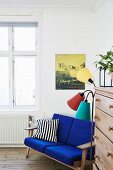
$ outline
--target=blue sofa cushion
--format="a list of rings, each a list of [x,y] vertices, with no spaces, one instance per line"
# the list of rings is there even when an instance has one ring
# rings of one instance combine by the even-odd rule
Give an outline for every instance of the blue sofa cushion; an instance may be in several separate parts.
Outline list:
[[[62,145],[60,143],[52,142],[47,141],[34,138],[30,137],[26,137],[28,138],[25,138],[24,143],[26,145],[29,147],[34,149],[40,152],[44,152],[43,153],[45,152],[45,147],[51,146]]]
[[[82,151],[79,149],[72,146],[66,145],[62,145],[60,146],[56,146],[46,147],[45,151],[45,155],[46,154],[49,156],[62,162],[69,165],[73,165],[74,161],[76,160],[80,160],[82,156]]]
[[[68,140],[67,144],[74,146],[76,146],[90,142],[91,134],[91,122],[89,121],[77,119],[75,119],[73,124],[72,127]],[[93,134],[94,132],[94,122],[93,124]]]
[[[58,114],[54,114],[53,117],[53,119],[59,119],[59,123],[57,135],[58,142],[63,143],[65,143],[66,144],[68,140],[69,135],[71,130],[74,119],[74,118],[71,117]]]

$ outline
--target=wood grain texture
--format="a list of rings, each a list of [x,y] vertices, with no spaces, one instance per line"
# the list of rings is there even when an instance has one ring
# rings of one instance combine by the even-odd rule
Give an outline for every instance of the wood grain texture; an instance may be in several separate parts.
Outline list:
[[[96,139],[96,145],[97,143],[96,148],[95,154],[96,156],[96,163],[97,163],[100,170],[105,170],[103,169],[107,170],[110,169],[108,170],[113,170],[113,143],[102,133],[101,132],[101,131],[96,128],[96,137],[97,135],[98,139]]]
[[[113,144],[104,134],[100,132],[100,130],[96,128],[96,137],[97,135],[96,143],[97,143],[96,147],[96,151],[95,153],[97,157],[98,155],[97,159],[100,163],[98,164],[103,164],[103,167],[106,169],[112,170],[113,168]]]
[[[107,97],[113,98],[113,87],[95,87],[96,93],[102,95],[106,96]]]
[[[93,170],[98,170],[95,164],[93,166]]]
[[[95,153],[95,163],[97,166],[99,170],[113,170],[113,88],[103,88],[99,87],[101,88],[95,88],[96,92],[95,101],[95,108],[96,106],[95,113],[95,121],[96,125],[95,132],[95,142],[96,146]],[[96,166],[95,167],[94,165],[93,170],[95,170]]]
[[[91,142],[77,146],[77,148],[82,149],[82,150],[87,149],[91,147]],[[92,142],[92,146],[95,146],[95,144],[96,143]]]
[[[113,117],[113,99],[111,98],[106,97],[98,94],[96,94],[95,96],[96,100],[95,98],[95,103],[96,107],[102,110]]]
[[[44,156],[33,150],[30,151],[30,155],[28,159],[26,159],[26,148],[0,148],[0,170],[69,170],[71,169],[67,167]],[[89,167],[86,167],[85,170],[89,170]]]
[[[97,108],[96,109],[96,116],[95,114],[96,120],[96,127],[98,127],[112,142],[113,140],[113,117],[110,116],[101,110]]]

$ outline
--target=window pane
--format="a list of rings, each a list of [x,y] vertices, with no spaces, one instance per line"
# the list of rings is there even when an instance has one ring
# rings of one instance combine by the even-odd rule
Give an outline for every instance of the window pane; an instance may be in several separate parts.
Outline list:
[[[16,105],[35,105],[35,58],[32,58],[16,57],[15,62],[15,93],[16,101]]]
[[[8,50],[8,28],[6,27],[0,27],[0,51],[4,51]]]
[[[35,35],[36,37],[35,32],[35,27],[28,27],[30,28],[26,27],[15,27],[14,30],[14,50],[17,51],[35,51]]]
[[[8,69],[8,57],[0,57],[0,105],[9,105],[9,84]]]

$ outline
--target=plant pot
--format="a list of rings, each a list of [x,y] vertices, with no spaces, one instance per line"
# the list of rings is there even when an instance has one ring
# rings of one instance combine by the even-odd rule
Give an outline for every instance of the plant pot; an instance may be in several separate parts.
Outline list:
[[[99,86],[102,87],[113,87],[113,72],[111,73],[110,74],[108,70],[100,69],[99,76]]]

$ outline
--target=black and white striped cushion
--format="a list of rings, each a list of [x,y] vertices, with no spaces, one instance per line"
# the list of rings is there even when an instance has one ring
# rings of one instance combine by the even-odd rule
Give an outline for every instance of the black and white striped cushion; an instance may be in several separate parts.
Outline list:
[[[59,119],[51,119],[53,120],[45,119],[40,119],[38,120],[37,121],[37,130],[35,134],[32,136],[35,138],[41,139],[54,142],[57,142],[57,131],[58,127]]]

